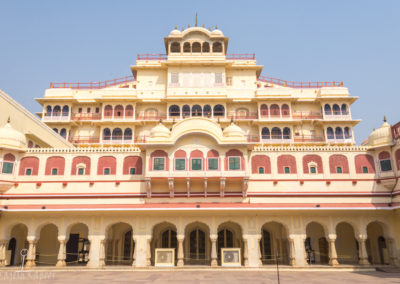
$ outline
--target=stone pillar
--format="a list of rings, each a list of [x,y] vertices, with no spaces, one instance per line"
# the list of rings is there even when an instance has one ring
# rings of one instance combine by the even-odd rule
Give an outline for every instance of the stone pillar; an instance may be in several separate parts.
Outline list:
[[[244,266],[247,267],[249,266],[248,255],[248,240],[246,236],[243,236],[243,244],[244,250],[243,254],[244,262]]]
[[[362,265],[369,265],[368,257],[367,253],[366,246],[367,235],[359,235],[358,240],[357,238],[359,245],[359,264]]]
[[[399,266],[399,260],[395,253],[395,241],[393,238],[389,237],[385,237],[386,242],[389,255],[389,257],[390,265],[397,266]]]
[[[151,266],[151,236],[149,237],[147,237],[146,242],[146,266],[149,267]]]
[[[217,257],[217,248],[216,244],[218,236],[216,235],[210,235],[211,243],[211,265],[212,267],[216,267],[218,266]]]
[[[184,246],[183,248],[184,235],[178,235],[177,237],[178,243],[177,260],[178,258],[177,266],[179,267],[183,267],[184,265]]]
[[[261,234],[256,236],[256,246],[258,258],[258,266],[261,267],[263,266],[262,260],[262,256],[260,242],[262,238],[262,235]]]
[[[6,264],[6,250],[8,242],[7,240],[0,240],[0,267],[4,267]]]
[[[295,241],[293,236],[289,236],[288,240],[289,242],[289,262],[290,266],[296,266],[295,249]]]
[[[138,248],[137,243],[138,245],[138,239],[135,237],[133,237],[134,245],[133,259],[132,263],[132,267],[136,267],[136,263],[137,253]]]
[[[58,240],[60,245],[59,244],[59,249],[57,261],[56,267],[65,267],[66,265],[66,261],[65,263],[66,257],[66,245],[67,239],[66,241],[66,236],[58,236]]]
[[[105,242],[106,240],[104,235],[89,235],[88,239],[89,239],[90,243],[89,260],[87,266],[87,267],[94,268],[100,268],[104,267],[105,263],[104,264],[105,252]]]
[[[36,246],[38,239],[37,241],[36,236],[28,236],[27,239],[29,243],[29,247],[27,257],[26,267],[35,267],[36,265],[35,261],[36,257]]]
[[[337,255],[335,242],[337,237],[336,234],[330,234],[328,235],[329,249],[329,265],[334,266],[338,266],[339,264],[337,260]]]

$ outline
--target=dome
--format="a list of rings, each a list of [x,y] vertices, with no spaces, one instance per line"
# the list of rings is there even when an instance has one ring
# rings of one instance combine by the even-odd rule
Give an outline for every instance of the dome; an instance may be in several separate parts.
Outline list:
[[[374,146],[374,147],[391,145],[393,144],[393,140],[391,128],[390,124],[386,122],[386,117],[381,127],[375,130],[369,135],[368,140],[368,145],[370,146]]]
[[[176,26],[175,29],[170,32],[169,36],[180,35],[181,35],[181,31],[178,30]]]
[[[170,130],[162,124],[161,120],[160,123],[151,129],[150,136],[152,138],[168,138],[170,135]]]
[[[232,121],[230,125],[224,129],[223,134],[223,136],[228,137],[239,137],[243,138],[244,136],[244,134],[241,128],[238,126]]]
[[[217,28],[218,29],[213,30],[211,33],[211,35],[216,36],[223,36],[223,35],[222,31]]]
[[[20,150],[25,150],[27,143],[26,138],[24,134],[16,130],[11,126],[10,121],[8,121],[6,125],[0,128],[0,148],[4,148],[22,151]]]

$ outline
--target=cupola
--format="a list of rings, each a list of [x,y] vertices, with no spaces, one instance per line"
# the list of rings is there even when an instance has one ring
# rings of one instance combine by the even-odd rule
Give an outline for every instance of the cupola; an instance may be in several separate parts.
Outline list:
[[[25,151],[27,146],[27,143],[25,135],[12,127],[10,123],[10,118],[9,118],[5,126],[1,127],[0,130],[0,148],[13,150],[20,151]]]
[[[152,128],[150,134],[150,138],[168,138],[170,135],[170,131],[167,127],[163,125],[162,121],[160,120],[159,124]]]
[[[393,140],[391,128],[390,124],[386,122],[386,117],[384,117],[384,122],[381,127],[375,130],[369,135],[368,140],[368,145],[374,147],[388,146],[393,144]]]
[[[241,128],[235,124],[233,120],[232,119],[230,125],[223,130],[223,135],[224,137],[228,137],[243,138],[244,136],[244,134]]]

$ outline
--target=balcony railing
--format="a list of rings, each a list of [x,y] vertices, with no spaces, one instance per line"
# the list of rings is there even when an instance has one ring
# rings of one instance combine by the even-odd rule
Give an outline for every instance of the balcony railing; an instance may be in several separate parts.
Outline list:
[[[95,82],[79,82],[65,83],[67,82],[61,83],[50,83],[50,88],[61,88],[82,89],[99,89],[106,88],[123,84],[135,81],[135,78],[132,76],[125,76],[127,77],[118,78],[105,81]]]
[[[155,121],[162,119],[162,120],[166,119],[166,114],[164,113],[152,114],[140,113],[136,115],[136,120],[140,120]]]
[[[289,135],[262,135],[261,138],[261,142],[267,144],[283,144],[292,143],[293,141]]]
[[[353,138],[349,137],[351,138],[333,138],[328,136],[327,141],[329,143],[346,144],[353,143]]]
[[[296,88],[312,88],[333,87],[343,87],[343,82],[332,81],[330,82],[326,81],[324,82],[296,82],[288,81],[270,77],[263,76],[259,76],[259,81],[268,83],[285,87]]]
[[[62,121],[69,120],[69,113],[47,114],[48,113],[44,114],[43,119],[45,121]]]
[[[250,143],[259,143],[260,141],[260,137],[257,135],[246,135],[247,141]]]
[[[247,113],[239,112],[230,112],[228,113],[228,117],[229,119],[240,120],[244,120],[257,119],[258,117],[258,113],[256,112],[245,112]]]
[[[74,144],[96,144],[100,143],[100,139],[99,137],[91,136],[72,136],[74,137],[69,137],[69,142],[73,143]]]
[[[256,60],[254,52],[253,54],[227,54],[226,56],[226,60]]]
[[[165,54],[137,54],[137,60],[156,61],[166,61],[169,55]],[[255,60],[255,55],[254,53],[252,54],[227,54],[226,56],[226,60]],[[197,54],[200,55],[204,55],[204,52],[203,54],[199,53]]]
[[[82,121],[97,120],[101,120],[101,114],[99,113],[73,113],[71,116],[71,120],[78,121]]]
[[[297,143],[313,143],[324,142],[324,137],[320,136],[312,136],[314,135],[309,136],[305,135],[300,135],[302,136],[294,136],[294,142]]]
[[[292,117],[294,119],[301,119],[305,120],[310,119],[322,119],[323,117],[321,113],[317,112],[293,112]]]
[[[102,140],[102,144],[132,144],[134,142],[132,138],[132,137],[119,137],[104,136]]]
[[[334,113],[326,113],[325,111],[325,119],[328,120],[350,120],[351,118],[350,114]]]

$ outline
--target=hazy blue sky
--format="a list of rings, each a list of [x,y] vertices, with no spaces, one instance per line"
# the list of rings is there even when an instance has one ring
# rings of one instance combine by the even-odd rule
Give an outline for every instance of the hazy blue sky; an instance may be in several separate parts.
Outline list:
[[[372,129],[382,124],[382,118],[385,113],[390,123],[395,123],[400,120],[400,5],[400,0],[394,1],[227,1],[121,1],[116,0],[108,1],[10,1],[0,0],[0,88],[9,94],[33,112],[40,111],[40,105],[33,100],[43,95],[50,82],[99,81],[130,75],[129,65],[134,64],[137,53],[165,53],[163,39],[176,24],[180,28],[189,24],[193,25],[196,11],[199,15],[199,24],[213,27],[217,25],[230,39],[228,53],[256,53],[258,63],[264,66],[263,75],[294,81],[342,81],[350,89],[351,95],[359,97],[352,107],[353,118],[364,120],[355,128],[357,143],[365,139]]]

